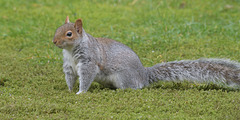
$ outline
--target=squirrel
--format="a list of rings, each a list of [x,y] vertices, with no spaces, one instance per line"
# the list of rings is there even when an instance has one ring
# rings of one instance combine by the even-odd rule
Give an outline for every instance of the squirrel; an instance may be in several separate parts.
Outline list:
[[[185,60],[162,63],[157,64],[151,67],[144,67],[136,53],[132,49],[125,45],[112,39],[104,38],[95,38],[84,31],[83,26],[82,19],[77,19],[74,23],[70,23],[68,15],[65,21],[65,23],[56,30],[53,40],[53,43],[59,48],[63,49],[63,69],[66,81],[69,91],[72,91],[74,84],[78,77],[79,81],[79,91],[75,94],[79,94],[88,90],[92,82],[95,81],[107,87],[124,89],[128,88],[137,89],[142,88],[150,84],[159,80],[166,81],[189,81],[203,83],[223,84],[232,87],[240,85],[240,63],[226,59],[205,59],[205,58],[194,60]]]

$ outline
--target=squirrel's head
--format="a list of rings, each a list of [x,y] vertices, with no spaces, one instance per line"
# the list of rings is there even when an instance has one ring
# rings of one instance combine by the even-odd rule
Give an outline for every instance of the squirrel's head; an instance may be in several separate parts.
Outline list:
[[[53,39],[53,43],[60,48],[65,48],[73,46],[76,41],[77,40],[81,38],[82,36],[83,29],[82,26],[82,21],[81,19],[77,19],[74,24],[69,21],[69,19],[68,15],[65,21],[65,24],[59,27],[56,31]]]

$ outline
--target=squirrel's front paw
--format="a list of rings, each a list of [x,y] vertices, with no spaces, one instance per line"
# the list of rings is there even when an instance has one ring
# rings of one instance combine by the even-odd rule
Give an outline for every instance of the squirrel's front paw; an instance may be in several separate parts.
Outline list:
[[[83,92],[84,91],[80,91],[76,93],[77,95]]]

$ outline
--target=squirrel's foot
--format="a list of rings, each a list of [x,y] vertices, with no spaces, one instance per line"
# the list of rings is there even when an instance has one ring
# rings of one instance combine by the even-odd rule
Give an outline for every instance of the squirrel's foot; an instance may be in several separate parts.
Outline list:
[[[77,95],[83,92],[84,91],[80,91],[76,93]]]

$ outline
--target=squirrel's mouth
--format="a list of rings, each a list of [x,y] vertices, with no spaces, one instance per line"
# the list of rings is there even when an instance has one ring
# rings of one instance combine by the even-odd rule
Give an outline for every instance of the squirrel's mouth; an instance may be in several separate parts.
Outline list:
[[[62,49],[63,49],[63,46],[56,46],[58,47]]]
[[[74,42],[63,42],[60,44],[55,44],[57,47],[63,49],[67,47],[71,47],[74,46]]]
[[[55,44],[57,47],[63,49],[63,45],[59,45]]]

